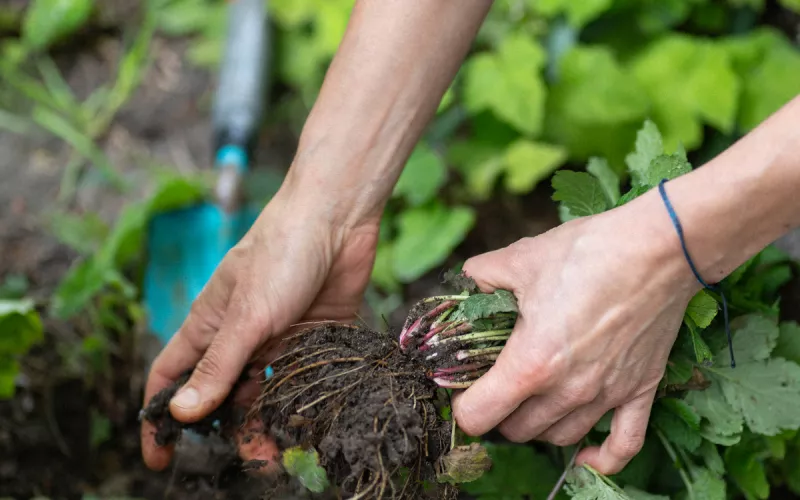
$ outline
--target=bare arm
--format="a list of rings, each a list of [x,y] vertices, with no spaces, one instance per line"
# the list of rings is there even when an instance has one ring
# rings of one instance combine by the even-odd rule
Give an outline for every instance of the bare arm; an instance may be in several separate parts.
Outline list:
[[[296,158],[281,189],[246,236],[226,256],[198,298],[185,322],[154,362],[148,378],[145,401],[178,379],[184,371],[194,368],[192,376],[172,400],[169,408],[176,418],[187,423],[205,417],[224,400],[246,364],[271,340],[301,321],[336,320],[353,321],[372,270],[382,209],[409,155],[455,73],[490,6],[492,0],[358,0],[347,32],[302,134]],[[163,469],[171,460],[171,449],[155,446],[152,425],[145,422],[142,427],[143,455],[150,468]],[[273,442],[240,450],[247,459],[273,459],[276,452]],[[237,397],[246,404],[248,391],[243,389]]]
[[[304,188],[326,192],[329,213],[345,214],[351,224],[364,219],[373,220],[378,218],[407,158],[436,109],[444,93],[454,77],[492,3],[487,0],[362,0],[355,5],[347,32],[327,74],[318,99],[303,130],[297,155],[290,173],[291,182],[302,184]]]

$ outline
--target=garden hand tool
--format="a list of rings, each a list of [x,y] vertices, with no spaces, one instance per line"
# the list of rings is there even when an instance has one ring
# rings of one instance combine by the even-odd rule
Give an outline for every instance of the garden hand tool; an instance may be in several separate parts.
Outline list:
[[[171,212],[163,213],[153,218],[148,229],[148,259],[144,280],[144,297],[149,319],[149,329],[165,344],[176,331],[189,313],[191,305],[228,250],[239,241],[256,219],[260,209],[244,198],[242,184],[247,172],[266,96],[266,83],[271,56],[267,14],[264,0],[237,0],[230,2],[227,37],[212,114],[216,155],[215,165],[218,176],[213,201]]]

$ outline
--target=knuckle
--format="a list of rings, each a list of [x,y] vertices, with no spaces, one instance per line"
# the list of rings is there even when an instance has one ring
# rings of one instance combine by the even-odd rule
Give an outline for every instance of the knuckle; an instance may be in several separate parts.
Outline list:
[[[503,436],[510,442],[520,444],[525,443],[531,440],[531,436],[518,426],[512,425],[501,425],[498,429]]]
[[[581,384],[581,385],[573,389],[568,399],[570,403],[576,406],[583,406],[592,403],[597,397],[599,392],[597,388],[594,384]]]
[[[557,433],[550,435],[545,436],[545,440],[556,446],[563,447],[570,446],[575,444],[579,442],[584,436],[579,433],[572,432],[568,433]]]
[[[202,359],[196,365],[192,378],[200,378],[201,381],[208,380],[213,380],[219,377],[223,366],[222,358],[218,349],[212,347],[208,349]]]
[[[614,455],[626,461],[630,460],[640,452],[644,443],[644,435],[642,432],[634,431],[627,431],[620,437],[612,442],[612,451]]]

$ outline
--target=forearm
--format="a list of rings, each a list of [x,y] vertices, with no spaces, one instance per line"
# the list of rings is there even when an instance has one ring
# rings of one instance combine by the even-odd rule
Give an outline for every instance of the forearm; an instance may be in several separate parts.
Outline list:
[[[800,226],[800,99],[795,99],[715,159],[698,169],[667,184],[667,191],[684,227],[687,245],[700,273],[708,283],[718,282],[756,253],[789,231]],[[669,218],[655,189],[642,204],[663,225]]]
[[[346,34],[329,69],[317,101],[304,127],[297,153],[287,180],[301,190],[314,193],[315,202],[322,204],[327,213],[347,214],[348,222],[379,219],[384,205],[409,155],[435,111],[442,96],[454,77],[492,2],[486,0],[359,0],[354,8]]]

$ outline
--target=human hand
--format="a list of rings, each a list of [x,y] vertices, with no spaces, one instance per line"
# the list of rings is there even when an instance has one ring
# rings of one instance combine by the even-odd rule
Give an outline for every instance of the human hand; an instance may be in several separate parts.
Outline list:
[[[501,288],[514,292],[519,302],[520,314],[513,333],[493,367],[464,392],[456,396],[453,411],[459,426],[469,435],[479,435],[497,426],[501,433],[515,443],[536,439],[562,446],[578,443],[608,410],[615,409],[610,433],[601,447],[583,449],[576,462],[587,463],[605,475],[619,472],[643,446],[651,406],[689,300],[699,289],[683,257],[676,234],[656,193],[651,192],[624,206],[594,217],[577,219],[537,237],[521,240],[505,248],[468,259],[463,269],[485,291]]]
[[[224,401],[246,364],[263,352],[269,343],[298,323],[326,320],[349,321],[354,319],[370,276],[378,237],[378,221],[370,219],[355,222],[337,206],[324,204],[293,189],[287,180],[279,194],[270,202],[246,236],[228,253],[194,303],[188,318],[152,364],[145,391],[145,405],[155,394],[175,381],[187,370],[194,368],[192,376],[171,402],[170,411],[175,418],[185,423],[202,419]],[[172,447],[158,447],[154,442],[152,424],[144,421],[141,434],[143,455],[149,468],[160,470],[168,466],[172,455]],[[240,440],[239,447],[243,459],[273,459],[277,453],[276,444],[261,438],[252,440]],[[254,384],[243,388],[235,398],[240,405],[255,399]]]

